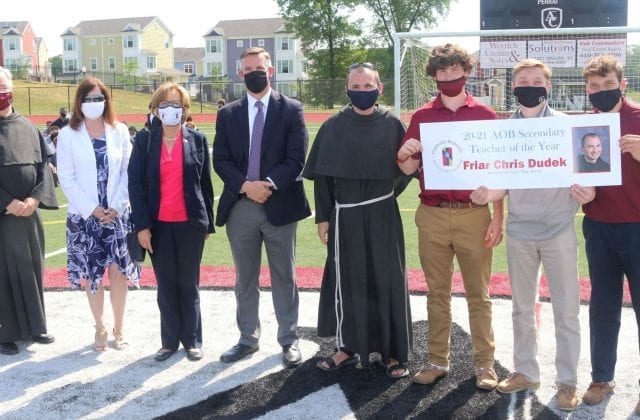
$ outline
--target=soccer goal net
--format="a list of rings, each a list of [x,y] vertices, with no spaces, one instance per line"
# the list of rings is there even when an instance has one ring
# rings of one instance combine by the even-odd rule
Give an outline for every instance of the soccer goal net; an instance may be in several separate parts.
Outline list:
[[[474,57],[475,65],[469,76],[466,87],[468,91],[481,101],[495,109],[502,118],[508,117],[517,105],[512,92],[512,69],[517,62],[526,58],[535,58],[547,64],[552,70],[552,87],[548,97],[550,105],[557,110],[572,113],[582,113],[591,109],[585,90],[582,68],[595,56],[609,54],[616,56],[624,66],[624,77],[628,80],[627,96],[640,103],[640,28],[620,27],[604,28],[575,28],[520,30],[493,30],[469,32],[439,33],[399,33],[395,35],[395,96],[394,100],[396,113],[407,123],[411,113],[432,99],[437,93],[435,82],[425,74],[425,66],[431,50],[435,46],[451,43],[461,45]]]

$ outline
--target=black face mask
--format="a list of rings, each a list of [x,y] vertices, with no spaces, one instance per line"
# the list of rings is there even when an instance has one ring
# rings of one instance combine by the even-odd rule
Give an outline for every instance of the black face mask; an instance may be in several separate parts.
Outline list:
[[[602,91],[595,93],[589,95],[589,99],[594,108],[602,112],[608,112],[614,108],[618,103],[622,95],[621,89],[617,88],[615,89]]]
[[[365,91],[347,90],[347,95],[351,101],[353,105],[361,110],[367,110],[374,106],[379,95],[378,88],[370,91]]]
[[[258,70],[251,72],[244,75],[244,79],[245,85],[249,91],[256,94],[264,91],[268,84],[268,79],[267,72]]]
[[[527,108],[534,108],[547,99],[547,91],[545,87],[524,86],[526,87],[516,87],[513,92],[517,99],[519,103],[523,106]]]

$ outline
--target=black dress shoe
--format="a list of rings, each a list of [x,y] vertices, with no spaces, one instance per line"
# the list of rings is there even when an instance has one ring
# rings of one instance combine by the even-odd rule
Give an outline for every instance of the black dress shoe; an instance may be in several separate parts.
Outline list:
[[[284,346],[283,347],[282,361],[285,367],[289,368],[297,366],[301,363],[302,359],[301,353],[298,348],[297,344],[293,344]]]
[[[34,336],[33,337],[33,341],[40,344],[50,344],[54,342],[55,340],[54,336],[50,334],[39,334]]]
[[[225,363],[230,363],[235,362],[259,350],[258,346],[253,347],[242,343],[238,343],[230,349],[221,355],[220,360]]]
[[[12,342],[9,342],[5,343],[0,343],[0,354],[9,355],[15,355],[19,353],[19,352],[18,348],[16,344]]]
[[[201,348],[192,348],[187,350],[186,351],[188,360],[193,361],[197,361],[202,359],[203,357],[203,352]]]
[[[155,355],[154,360],[159,362],[164,361],[171,357],[171,356],[176,352],[171,350],[167,351],[162,351],[167,349],[160,349]]]

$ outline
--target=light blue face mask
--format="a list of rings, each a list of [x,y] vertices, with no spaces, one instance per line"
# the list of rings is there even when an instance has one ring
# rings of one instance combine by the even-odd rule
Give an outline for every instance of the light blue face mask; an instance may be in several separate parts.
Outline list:
[[[178,125],[182,122],[183,108],[179,107],[168,106],[164,108],[158,108],[158,115],[164,126],[174,126]]]

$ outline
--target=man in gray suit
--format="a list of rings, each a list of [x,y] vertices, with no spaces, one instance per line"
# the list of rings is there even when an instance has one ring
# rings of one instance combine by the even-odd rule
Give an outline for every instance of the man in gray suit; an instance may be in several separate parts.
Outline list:
[[[301,177],[308,140],[301,104],[271,89],[269,81],[274,73],[269,53],[261,48],[249,48],[240,55],[241,67],[239,74],[249,91],[244,98],[229,104],[218,111],[213,153],[215,170],[225,184],[218,207],[216,225],[225,225],[237,273],[235,290],[237,305],[236,315],[240,336],[238,343],[222,355],[220,360],[229,364],[259,350],[260,324],[258,316],[259,292],[258,285],[262,244],[266,247],[271,279],[273,300],[278,324],[278,341],[283,350],[283,363],[288,367],[297,366],[302,360],[298,345],[297,326],[299,301],[295,278],[295,240],[297,221],[308,217],[311,213],[305,196]]]

